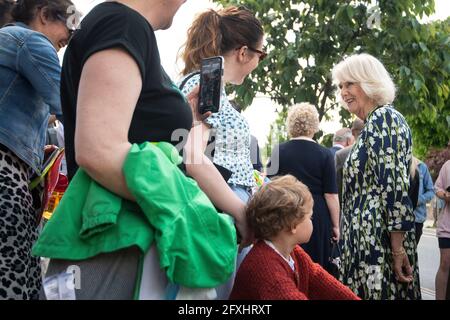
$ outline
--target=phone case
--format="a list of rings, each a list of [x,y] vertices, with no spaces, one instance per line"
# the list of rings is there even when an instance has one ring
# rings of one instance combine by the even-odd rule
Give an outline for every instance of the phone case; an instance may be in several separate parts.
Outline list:
[[[217,56],[218,57],[213,57],[202,60],[202,64],[200,76],[199,112],[202,114],[209,111],[213,113],[218,112],[220,107],[220,103],[222,87],[223,63],[223,57]]]

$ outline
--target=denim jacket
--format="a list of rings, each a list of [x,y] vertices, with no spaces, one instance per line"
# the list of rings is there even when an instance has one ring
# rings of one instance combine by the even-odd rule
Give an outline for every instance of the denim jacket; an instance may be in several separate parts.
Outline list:
[[[427,214],[426,204],[432,200],[435,194],[433,182],[431,176],[427,167],[423,162],[419,162],[418,169],[420,176],[418,203],[416,208],[414,212],[415,216],[415,223],[421,223],[425,222]]]
[[[5,146],[13,152],[36,172],[40,172],[43,159],[46,133],[50,113],[61,117],[60,92],[60,79],[61,69],[56,51],[48,38],[41,33],[32,30],[26,25],[22,23],[16,23],[0,28],[0,144]]]

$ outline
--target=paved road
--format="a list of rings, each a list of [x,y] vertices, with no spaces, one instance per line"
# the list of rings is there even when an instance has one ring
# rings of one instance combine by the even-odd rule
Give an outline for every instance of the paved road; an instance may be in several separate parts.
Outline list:
[[[425,300],[435,300],[435,276],[438,269],[440,256],[438,244],[438,241],[435,235],[435,229],[425,228],[424,226],[424,231],[419,243],[418,250],[419,262],[420,278],[422,290],[422,298]]]

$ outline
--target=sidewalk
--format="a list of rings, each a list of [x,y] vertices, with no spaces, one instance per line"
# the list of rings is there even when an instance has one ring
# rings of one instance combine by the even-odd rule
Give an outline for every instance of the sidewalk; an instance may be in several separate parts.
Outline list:
[[[427,219],[424,223],[423,230],[423,234],[432,235],[432,236],[436,236],[436,227],[433,226],[434,222],[435,221],[431,219]]]
[[[421,284],[422,300],[435,300],[435,276],[439,263],[439,252],[436,234],[436,229],[434,226],[434,219],[432,215],[428,215],[427,220],[424,222],[423,233],[422,237],[418,245],[419,267]]]

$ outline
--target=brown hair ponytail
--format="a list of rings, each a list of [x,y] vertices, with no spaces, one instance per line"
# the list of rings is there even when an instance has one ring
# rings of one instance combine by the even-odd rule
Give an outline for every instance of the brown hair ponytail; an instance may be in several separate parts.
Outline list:
[[[184,49],[180,56],[185,64],[182,74],[184,75],[200,69],[202,59],[218,55],[222,55],[231,50],[236,49],[245,45],[255,47],[262,38],[264,33],[261,23],[253,14],[253,13],[244,7],[236,7],[232,6],[218,11],[211,9],[199,15],[188,30],[188,34]]]
[[[201,14],[197,17],[192,25],[188,30],[188,38],[185,44],[184,50],[181,56],[185,64],[185,67],[182,73],[185,75],[195,70],[200,70],[200,63],[203,57],[208,57],[220,55],[221,34],[220,29],[220,15],[215,11],[211,9]]]

